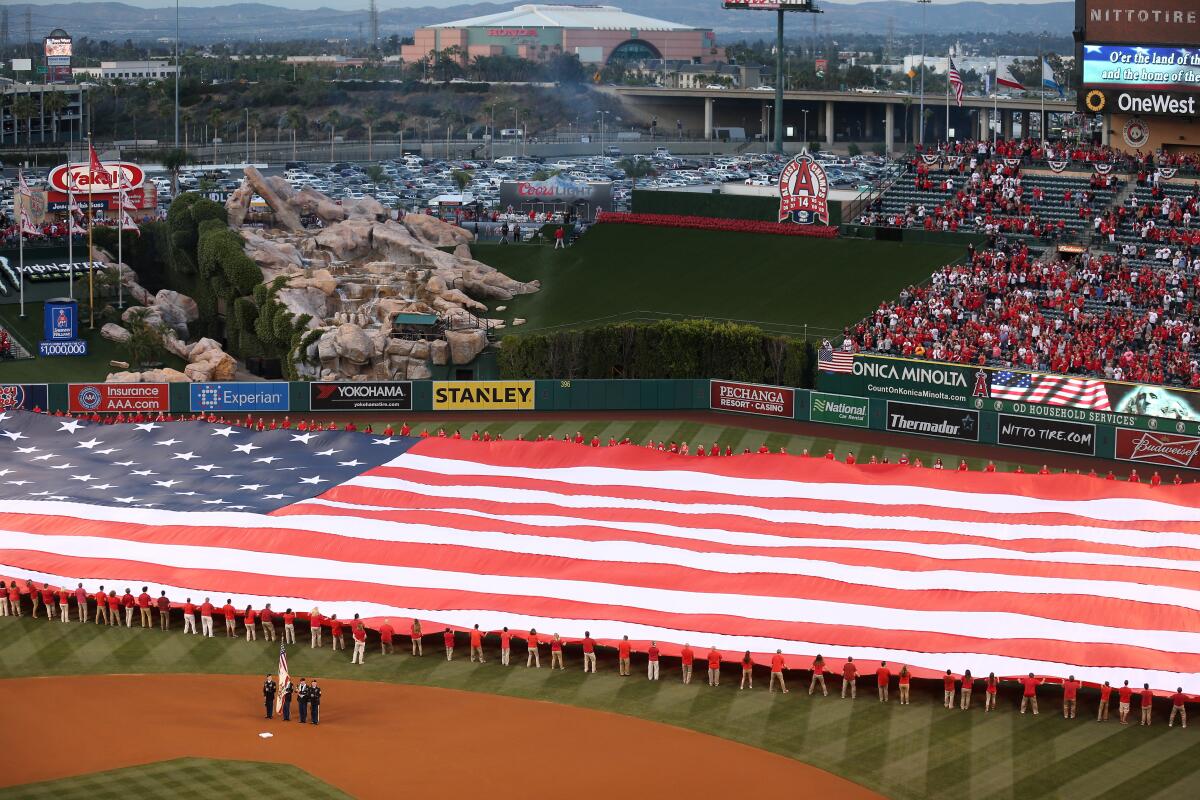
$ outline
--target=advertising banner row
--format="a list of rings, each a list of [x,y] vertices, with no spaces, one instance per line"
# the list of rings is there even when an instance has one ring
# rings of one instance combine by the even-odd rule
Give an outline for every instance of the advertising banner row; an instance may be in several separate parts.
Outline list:
[[[1167,420],[1109,413],[1099,419],[1068,417],[1026,412],[1039,406],[1003,401],[1000,407],[900,399],[718,380],[667,382],[686,384],[669,393],[680,399],[674,407],[712,410],[788,421],[809,422],[1083,456],[1094,456],[1172,468],[1200,469],[1200,432],[1166,430]],[[216,412],[221,413],[291,412],[530,411],[539,409],[538,396],[547,397],[549,389],[587,391],[581,381],[526,381],[338,382],[288,383],[282,382],[166,384],[81,383],[77,384],[0,384],[0,412],[15,409],[68,410],[77,414],[102,413]],[[1163,430],[1128,424],[1113,425],[1111,419],[1160,422]],[[578,410],[607,408],[594,402],[573,406]]]
[[[1081,423],[1098,424],[1200,435],[1200,391],[1188,389],[1102,380],[1083,376],[1069,376],[856,354],[849,373],[818,373],[817,389],[851,395],[920,403],[929,403]]]

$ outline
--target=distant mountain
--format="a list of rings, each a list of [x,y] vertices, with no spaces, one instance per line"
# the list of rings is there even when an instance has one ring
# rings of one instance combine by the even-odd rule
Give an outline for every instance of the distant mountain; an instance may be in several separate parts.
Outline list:
[[[205,43],[217,41],[344,38],[358,36],[367,21],[365,0],[352,10],[328,8],[303,10],[258,3],[198,7],[184,5],[179,12],[183,40]],[[10,40],[17,40],[27,7],[32,13],[31,25],[36,40],[54,27],[62,27],[73,35],[98,39],[143,41],[175,37],[175,7],[146,9],[115,2],[76,2],[56,4],[9,4]],[[936,5],[926,8],[927,32],[941,34],[985,32],[1050,33],[1067,36],[1073,28],[1074,5],[1071,1],[1034,4],[962,2]],[[607,0],[627,11],[695,26],[713,28],[726,39],[740,35],[760,35],[773,32],[775,16],[769,12],[724,10],[718,0]],[[912,0],[879,0],[855,4],[824,2],[818,22],[823,33],[875,31],[883,35],[891,27],[899,36],[921,31],[922,13]],[[518,4],[519,0],[503,3],[484,3],[387,9],[380,12],[381,35],[409,34],[417,27],[503,11]],[[810,30],[810,15],[792,14],[789,30],[799,36]]]

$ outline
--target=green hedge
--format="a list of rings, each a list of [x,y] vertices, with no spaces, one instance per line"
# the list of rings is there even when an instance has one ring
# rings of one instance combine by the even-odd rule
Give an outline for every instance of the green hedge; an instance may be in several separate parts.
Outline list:
[[[802,387],[812,386],[811,347],[802,340],[772,335],[752,326],[701,320],[669,320],[650,323],[624,323],[504,338],[499,356],[500,375],[505,378],[582,379],[634,378],[639,379],[681,379],[717,376],[740,381]]]
[[[633,190],[630,209],[635,213],[673,214],[733,219],[745,219],[778,222],[779,200],[774,196],[731,195],[707,192],[688,192],[645,190]],[[830,225],[838,225],[841,221],[841,202],[829,201]]]
[[[174,288],[167,272],[171,257],[171,239],[169,225],[161,220],[139,225],[140,235],[129,232],[123,233],[118,249],[118,232],[115,227],[97,226],[93,228],[93,237],[95,245],[104,249],[116,258],[120,248],[123,262],[137,273],[139,283],[153,294],[164,288]]]

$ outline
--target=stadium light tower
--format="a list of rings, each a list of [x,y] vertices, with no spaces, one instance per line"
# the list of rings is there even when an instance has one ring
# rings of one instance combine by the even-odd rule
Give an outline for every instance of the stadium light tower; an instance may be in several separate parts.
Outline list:
[[[925,90],[925,55],[926,49],[925,45],[926,27],[926,8],[933,0],[916,0],[922,6],[922,22],[921,27],[922,33],[921,42],[920,91],[919,132],[918,143],[923,145],[924,141],[925,123],[924,112]]]
[[[776,38],[776,61],[775,96],[775,112],[773,136],[775,152],[782,153],[784,148],[783,125],[784,117],[783,113],[784,73],[785,52],[784,43],[784,12],[823,13],[816,7],[815,0],[724,0],[724,9],[733,9],[774,10],[777,15]]]

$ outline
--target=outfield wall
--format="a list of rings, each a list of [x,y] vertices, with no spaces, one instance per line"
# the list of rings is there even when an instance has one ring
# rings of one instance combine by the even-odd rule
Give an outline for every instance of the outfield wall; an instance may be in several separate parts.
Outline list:
[[[889,393],[874,383],[866,387],[863,375],[823,375],[819,391],[717,380],[576,380],[359,382],[271,382],[191,384],[36,384],[0,385],[0,409],[20,408],[70,412],[189,413],[200,411],[239,416],[282,413],[333,418],[344,412],[389,414],[393,418],[446,411],[476,413],[658,411],[715,411],[742,416],[832,425],[1077,456],[1093,456],[1178,469],[1200,469],[1200,422],[1160,419],[1141,415],[1105,413],[964,396],[960,378],[917,373],[944,388],[932,390],[915,383],[898,384],[903,391]],[[926,369],[968,369],[913,361]]]

